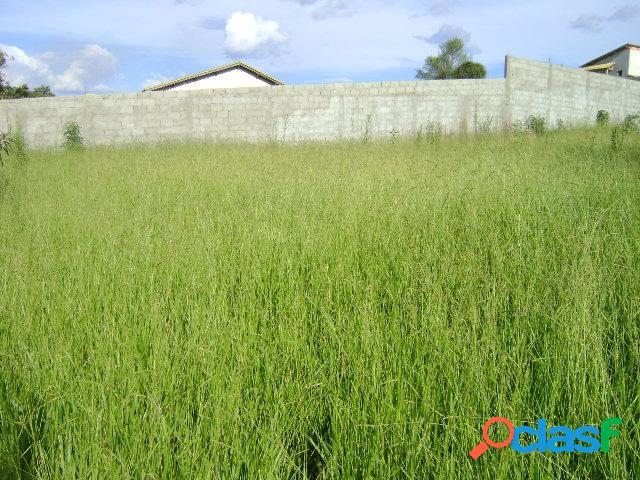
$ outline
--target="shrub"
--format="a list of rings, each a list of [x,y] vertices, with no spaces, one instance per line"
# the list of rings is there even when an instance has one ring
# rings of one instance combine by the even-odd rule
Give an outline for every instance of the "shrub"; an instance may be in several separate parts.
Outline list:
[[[76,122],[67,122],[64,126],[64,142],[63,147],[68,150],[76,150],[81,149],[84,145],[84,141],[79,124]]]
[[[598,110],[596,118],[596,122],[598,126],[604,126],[608,124],[609,124],[610,118],[610,113],[606,110]]]
[[[461,79],[482,79],[486,78],[486,68],[481,64],[476,62],[470,61],[466,61],[459,66],[454,72],[454,78]]]
[[[546,119],[541,116],[532,116],[534,115],[528,117],[525,123],[525,127],[528,132],[533,133],[537,135],[541,135],[545,133],[547,129],[546,123]]]

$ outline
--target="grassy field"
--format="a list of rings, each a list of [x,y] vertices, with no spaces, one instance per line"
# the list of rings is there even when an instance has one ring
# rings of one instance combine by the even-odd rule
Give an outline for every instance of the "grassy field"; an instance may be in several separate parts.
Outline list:
[[[522,134],[363,144],[254,146],[189,144],[93,148],[78,152],[30,152],[26,161],[8,160],[0,172],[0,478],[266,479],[295,478],[463,479],[588,478],[632,479],[640,475],[640,135],[628,136],[618,152],[611,151],[609,128],[533,135]],[[491,450],[474,463],[468,453],[481,439],[482,424],[492,416],[506,416],[518,426],[545,417],[551,424],[575,427],[621,416],[621,437],[612,439],[611,452],[588,455],[537,453],[523,456],[510,449]]]

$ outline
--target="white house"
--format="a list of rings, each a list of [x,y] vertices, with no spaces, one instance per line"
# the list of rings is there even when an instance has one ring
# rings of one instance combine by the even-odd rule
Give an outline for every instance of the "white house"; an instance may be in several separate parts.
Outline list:
[[[284,85],[281,81],[268,75],[252,66],[240,61],[231,63],[182,77],[145,88],[144,91],[184,90],[227,88],[258,87],[280,85]]]
[[[640,45],[634,44],[626,44],[618,48],[596,58],[588,62],[581,66],[583,70],[626,78],[640,80]]]

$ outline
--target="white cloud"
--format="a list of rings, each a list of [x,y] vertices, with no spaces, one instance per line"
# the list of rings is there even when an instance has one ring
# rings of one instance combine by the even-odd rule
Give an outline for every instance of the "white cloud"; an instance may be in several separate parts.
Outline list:
[[[49,66],[45,61],[47,57],[34,57],[30,56],[20,48],[4,44],[0,44],[0,50],[4,51],[8,57],[6,71],[7,83],[14,85],[20,85],[26,83],[34,85],[38,85],[48,83],[53,75]]]
[[[10,84],[17,85],[26,83],[30,86],[49,85],[54,91],[69,92],[81,92],[87,90],[104,90],[109,88],[103,83],[117,72],[117,61],[114,55],[105,48],[95,44],[87,44],[80,50],[71,54],[65,62],[63,56],[53,52],[47,52],[43,54],[34,56],[28,54],[19,47],[1,44],[0,48],[8,54],[9,60],[7,67],[7,79]],[[62,63],[66,63],[61,72],[56,70],[53,66]]]
[[[54,89],[64,91],[81,91],[102,83],[102,80],[110,78],[117,72],[117,61],[114,55],[106,49],[98,45],[90,44],[85,46],[62,74],[56,76],[53,86]]]
[[[236,12],[231,15],[227,22],[225,29],[225,37],[224,47],[227,54],[231,56],[262,57],[274,52],[282,43],[286,42],[287,38],[280,30],[279,24],[274,21],[264,19],[251,13]]]

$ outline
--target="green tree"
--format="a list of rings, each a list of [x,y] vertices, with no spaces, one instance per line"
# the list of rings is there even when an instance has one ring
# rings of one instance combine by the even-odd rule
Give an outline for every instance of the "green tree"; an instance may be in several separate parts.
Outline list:
[[[52,92],[49,86],[43,85],[35,87],[31,91],[31,97],[51,97],[55,96]]]
[[[482,64],[472,61],[468,61],[463,63],[455,70],[454,74],[454,78],[463,79],[481,79],[486,77],[486,68]]]
[[[426,58],[423,68],[417,69],[416,78],[425,80],[436,79],[475,78],[484,78],[486,71],[482,65],[471,61],[471,56],[464,51],[464,41],[460,38],[453,38],[448,40],[440,45],[440,53],[435,56],[430,56]],[[485,72],[482,76],[478,76],[481,72]]]

